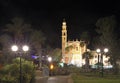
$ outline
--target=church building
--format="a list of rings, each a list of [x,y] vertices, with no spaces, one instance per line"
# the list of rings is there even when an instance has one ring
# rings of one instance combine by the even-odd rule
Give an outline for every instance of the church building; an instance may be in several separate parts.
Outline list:
[[[61,36],[62,40],[62,61],[63,63],[76,65],[78,67],[83,67],[81,66],[85,65],[85,59],[83,59],[83,53],[88,51],[87,47],[86,48],[86,44],[85,41],[77,40],[78,39],[71,41],[70,42],[67,38],[67,25],[65,19],[62,23],[62,38]],[[96,51],[91,51],[89,50],[91,52],[92,52],[93,57],[91,60],[90,58],[89,65],[94,65],[98,63],[98,55]],[[103,55],[103,63],[105,67],[108,67],[110,65],[109,58],[111,57],[106,57],[106,55]]]
[[[68,42],[67,35],[67,26],[65,20],[64,20],[62,24],[62,57],[63,59],[62,60],[64,63],[71,64],[81,67],[83,64],[84,63],[86,62],[82,59],[82,55],[85,51],[86,53],[87,47],[86,49],[86,45],[84,41],[80,41],[76,39],[77,40],[69,41]]]

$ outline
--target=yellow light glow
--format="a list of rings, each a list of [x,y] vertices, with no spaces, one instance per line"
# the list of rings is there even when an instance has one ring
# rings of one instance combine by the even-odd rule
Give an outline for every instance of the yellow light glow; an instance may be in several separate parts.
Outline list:
[[[51,64],[50,67],[51,71],[54,67],[53,64]]]
[[[62,22],[64,23],[62,24],[66,26],[66,22]]]

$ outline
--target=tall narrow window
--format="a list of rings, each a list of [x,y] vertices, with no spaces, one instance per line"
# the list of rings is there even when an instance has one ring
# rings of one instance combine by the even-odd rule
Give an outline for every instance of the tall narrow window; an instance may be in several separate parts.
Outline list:
[[[65,37],[65,32],[64,35]]]

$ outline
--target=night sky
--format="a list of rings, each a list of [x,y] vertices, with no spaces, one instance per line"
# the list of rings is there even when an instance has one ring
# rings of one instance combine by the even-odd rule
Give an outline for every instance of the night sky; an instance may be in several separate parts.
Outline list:
[[[89,0],[49,0],[0,0],[0,27],[7,23],[10,19],[16,16],[20,16],[25,18],[26,21],[32,24],[34,29],[39,29],[43,31],[48,38],[50,44],[55,46],[56,47],[61,47],[61,28],[63,19],[65,18],[67,23],[68,33],[68,37],[70,40],[78,38],[78,39],[80,38],[80,34],[84,31],[89,31],[91,36],[95,37],[94,36],[94,30],[96,21],[101,17],[114,15],[117,16],[118,20],[120,18],[119,13],[120,15],[120,3],[114,0],[115,1],[109,0],[111,1],[105,0],[93,0],[95,1]]]

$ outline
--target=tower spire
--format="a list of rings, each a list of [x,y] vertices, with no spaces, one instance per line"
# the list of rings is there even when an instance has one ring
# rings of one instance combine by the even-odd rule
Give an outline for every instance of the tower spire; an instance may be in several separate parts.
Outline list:
[[[67,45],[67,29],[65,28],[67,28],[66,24],[65,19],[63,19],[62,26],[62,56],[64,59],[65,53],[65,49]]]
[[[62,29],[65,30],[66,30],[66,26],[67,28],[65,19],[64,17],[62,24]]]
[[[66,22],[65,19],[66,18],[63,18],[63,22]]]

